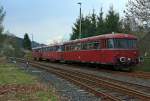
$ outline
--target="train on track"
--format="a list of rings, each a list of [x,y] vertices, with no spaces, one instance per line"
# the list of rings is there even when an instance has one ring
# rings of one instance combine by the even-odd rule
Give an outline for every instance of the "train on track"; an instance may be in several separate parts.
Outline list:
[[[137,46],[137,37],[133,35],[120,33],[117,33],[113,34],[107,34],[91,37],[80,39],[70,41],[59,44],[47,46],[33,48],[32,51],[33,58],[36,60],[42,60],[61,61],[68,61],[75,62],[88,63],[101,64],[110,65],[118,68],[118,66],[121,66],[130,67],[139,63],[140,62],[139,57],[139,52]]]

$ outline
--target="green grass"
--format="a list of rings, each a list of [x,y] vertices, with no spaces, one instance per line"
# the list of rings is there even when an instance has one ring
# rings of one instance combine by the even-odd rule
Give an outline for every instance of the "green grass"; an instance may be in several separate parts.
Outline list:
[[[150,58],[145,58],[143,63],[138,65],[137,68],[138,71],[141,71],[150,72]]]
[[[27,74],[22,70],[18,68],[14,65],[10,64],[1,64],[0,67],[0,85],[5,84],[31,84],[36,83],[36,77],[30,76],[32,75]]]
[[[35,93],[38,98],[39,96],[40,101],[49,101],[47,100],[51,99],[51,101],[57,101],[57,98],[55,96],[51,96],[52,94],[51,90],[48,90],[48,93],[42,91],[40,92]]]
[[[34,85],[39,84],[37,77],[33,76],[29,74],[28,74],[19,68],[17,67],[13,64],[0,64],[0,86],[3,85],[7,85],[7,84],[11,85],[11,84],[28,85]],[[58,96],[53,93],[55,92],[52,92],[53,87],[47,87],[46,91],[44,88],[37,91],[33,93],[32,92],[28,93],[18,93],[16,92],[5,94],[2,96],[0,96],[0,101],[6,101],[10,100],[17,101],[56,101],[58,100]]]
[[[32,94],[17,94],[14,96],[18,98],[22,101],[57,101],[57,97],[53,95],[54,94],[50,91],[52,90],[47,90],[49,91],[39,91]]]

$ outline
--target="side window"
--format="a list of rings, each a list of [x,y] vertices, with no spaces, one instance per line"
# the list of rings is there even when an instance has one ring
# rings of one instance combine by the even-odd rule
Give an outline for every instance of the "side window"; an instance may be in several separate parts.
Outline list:
[[[70,46],[68,45],[65,46],[65,51],[69,51]]]
[[[52,47],[52,51],[55,51],[55,47],[53,45]]]
[[[43,48],[41,48],[40,51],[43,52]]]
[[[51,51],[53,51],[53,47],[51,45],[50,50]]]
[[[87,43],[82,43],[82,50],[86,50],[87,48]]]
[[[108,39],[107,46],[109,48],[114,48],[114,43],[113,39]]]
[[[51,51],[53,51],[53,47],[51,45]]]
[[[93,45],[93,49],[100,49],[100,42],[94,42]]]
[[[41,49],[43,50],[44,53],[46,50],[46,48]]]
[[[62,51],[64,51],[64,47],[66,46],[62,45],[61,48]]]
[[[65,44],[65,48],[64,46],[65,51],[67,51],[67,46]]]
[[[49,47],[49,51],[51,51],[51,47]]]
[[[87,48],[87,49],[91,50],[89,49],[93,49],[93,43],[91,42],[89,42]]]
[[[86,49],[90,50],[95,49],[100,49],[100,42],[89,42],[87,43],[82,43],[82,50],[88,50]]]
[[[60,52],[62,51],[62,46],[56,46],[58,47],[57,51]]]
[[[59,46],[56,46],[56,50],[54,51],[59,51]]]
[[[78,49],[77,44],[75,44],[74,47],[74,51],[77,51]]]
[[[81,43],[77,43],[74,48],[75,52],[76,51],[81,49]]]
[[[74,45],[70,45],[70,51],[74,51]]]
[[[56,49],[55,45],[54,47],[53,45],[53,51],[57,50]]]

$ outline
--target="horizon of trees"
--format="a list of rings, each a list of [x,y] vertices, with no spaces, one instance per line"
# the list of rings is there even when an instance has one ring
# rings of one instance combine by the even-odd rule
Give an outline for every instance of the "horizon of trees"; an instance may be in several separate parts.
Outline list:
[[[135,34],[138,38],[142,38],[145,34],[146,33],[150,32],[150,11],[149,13],[150,7],[150,1],[146,0],[140,1],[142,0],[129,0],[128,4],[126,5],[126,9],[124,10],[124,14],[126,14],[122,17],[120,17],[119,13],[114,10],[112,5],[110,8],[105,18],[104,15],[103,8],[101,8],[99,14],[96,14],[94,10],[94,8],[92,14],[90,14],[83,16],[83,13],[81,19],[82,29],[81,38],[85,38],[88,37],[93,36],[110,33],[114,32],[118,33]],[[79,38],[79,32],[80,18],[78,17],[74,23],[72,28],[72,32],[70,35],[70,40],[80,39]]]
[[[126,33],[129,31],[125,31],[123,26],[122,23],[123,25],[122,19],[120,19],[119,13],[115,12],[112,5],[111,7],[110,5],[110,8],[108,12],[108,15],[107,13],[105,19],[104,16],[103,8],[101,8],[99,13],[98,15],[96,14],[94,8],[92,14],[87,15],[83,16],[83,14],[81,20],[82,29],[81,38],[84,38],[98,35],[110,33],[115,32],[121,32],[119,33],[123,32]],[[80,18],[77,18],[77,19],[72,28],[72,33],[70,37],[70,40],[74,40],[79,38],[79,30]]]

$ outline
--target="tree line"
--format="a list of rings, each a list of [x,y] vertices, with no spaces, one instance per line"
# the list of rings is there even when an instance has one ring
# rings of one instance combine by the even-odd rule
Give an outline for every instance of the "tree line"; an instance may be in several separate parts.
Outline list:
[[[124,11],[124,15],[126,16],[120,17],[119,13],[114,10],[112,6],[110,8],[108,12],[104,18],[104,15],[103,8],[101,8],[99,14],[96,14],[94,10],[93,10],[92,14],[91,14],[84,16],[82,14],[81,20],[82,28],[81,26],[82,32],[80,37],[79,35],[80,18],[77,18],[77,19],[73,25],[72,30],[72,32],[70,36],[70,40],[74,40],[80,38],[84,38],[88,37],[93,36],[115,32],[118,33],[124,33],[128,34],[135,33],[145,33],[145,31],[149,31],[150,17],[149,11],[150,9],[150,1],[146,0],[140,1],[142,0],[129,0],[125,10]],[[141,35],[136,35],[139,37],[143,36],[140,34]],[[146,24],[143,24],[144,23]]]
[[[112,6],[109,10],[108,13],[104,19],[104,14],[103,9],[102,7],[98,15],[96,15],[94,8],[92,13],[93,14],[91,14],[84,16],[82,14],[81,21],[81,22],[82,27],[81,25],[82,32],[80,37],[79,35],[79,30],[80,18],[77,19],[72,28],[72,31],[71,38],[69,39],[74,40],[79,38],[79,37],[83,38],[93,36],[109,33],[116,32],[123,32],[123,29],[121,24],[121,20],[119,14],[120,13],[115,12]]]

